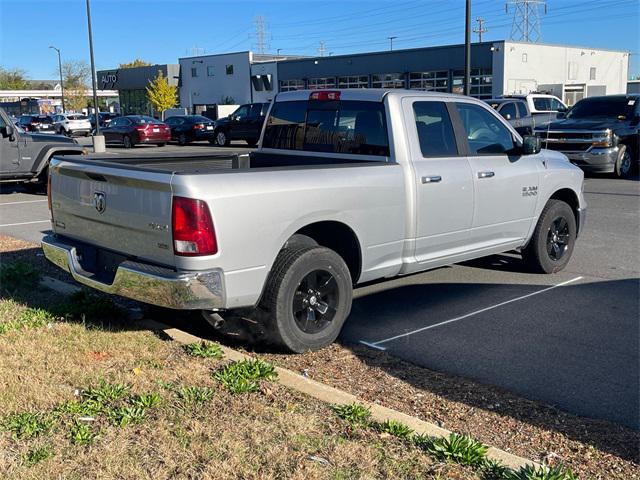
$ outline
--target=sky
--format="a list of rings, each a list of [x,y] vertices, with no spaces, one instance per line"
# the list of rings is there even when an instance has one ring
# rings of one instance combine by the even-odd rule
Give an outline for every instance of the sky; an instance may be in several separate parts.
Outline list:
[[[178,57],[249,50],[257,51],[256,18],[264,18],[266,53],[317,55],[323,41],[326,55],[387,50],[392,35],[394,49],[464,43],[465,0],[265,0],[259,1],[223,0],[91,0],[96,70],[109,69],[137,58],[153,63],[177,63]],[[21,68],[32,79],[49,79],[57,77],[57,55],[48,46],[53,45],[61,49],[63,60],[89,60],[85,0],[0,0],[0,65],[5,68]],[[631,51],[630,75],[640,75],[640,0],[547,0],[547,14],[541,9],[541,42]],[[483,17],[488,31],[482,36],[485,41],[510,39],[513,7],[506,13],[504,0],[472,0],[472,18]]]

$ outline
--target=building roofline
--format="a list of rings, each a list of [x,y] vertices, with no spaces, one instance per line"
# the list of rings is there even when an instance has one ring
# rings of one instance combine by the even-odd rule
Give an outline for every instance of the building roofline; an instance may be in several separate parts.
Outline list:
[[[248,50],[244,50],[242,51],[232,52],[220,53],[201,55],[192,56],[180,57],[179,56],[178,61],[182,60],[186,60],[190,59],[199,58],[214,57],[219,56],[232,55],[245,53],[248,54],[253,53],[252,51]]]
[[[618,53],[625,53],[629,54],[631,52],[624,50],[617,50],[602,48],[585,46],[581,45],[561,44],[540,42],[536,42],[536,43],[520,41],[510,40],[501,40],[493,43],[510,43],[526,45],[538,45],[554,47],[567,48],[572,48],[588,50],[602,51]]]

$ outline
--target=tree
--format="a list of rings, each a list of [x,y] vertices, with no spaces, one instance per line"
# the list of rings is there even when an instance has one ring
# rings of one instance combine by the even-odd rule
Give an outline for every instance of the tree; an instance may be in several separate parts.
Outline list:
[[[146,89],[149,100],[158,113],[175,106],[177,102],[177,87],[175,86],[169,85],[167,78],[163,75],[162,71],[158,71],[156,78],[152,81],[149,81],[149,85]]]
[[[65,61],[62,65],[62,73],[65,91],[65,105],[67,110],[72,111],[79,111],[87,107],[88,103],[87,92],[91,76],[90,69],[85,61],[77,61],[71,60]]]
[[[0,66],[0,90],[21,90],[28,89],[28,82],[24,70],[18,69],[19,68],[11,69],[6,69]]]
[[[151,66],[151,63],[148,62],[140,59],[136,59],[131,62],[125,63],[120,64],[119,67],[121,69],[133,68],[140,67]]]

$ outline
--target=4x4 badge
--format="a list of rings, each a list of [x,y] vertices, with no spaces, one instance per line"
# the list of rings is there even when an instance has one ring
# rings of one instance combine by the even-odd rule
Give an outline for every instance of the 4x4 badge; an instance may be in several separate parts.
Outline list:
[[[94,192],[94,206],[97,211],[101,214],[106,210],[106,196],[104,192]]]

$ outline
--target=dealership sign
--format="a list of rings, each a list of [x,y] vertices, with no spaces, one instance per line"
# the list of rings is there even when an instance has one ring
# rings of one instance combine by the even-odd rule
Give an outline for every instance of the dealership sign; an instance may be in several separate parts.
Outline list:
[[[110,89],[114,88],[118,80],[118,71],[114,71],[116,72],[108,72],[102,75],[101,78],[102,88],[105,89]]]

